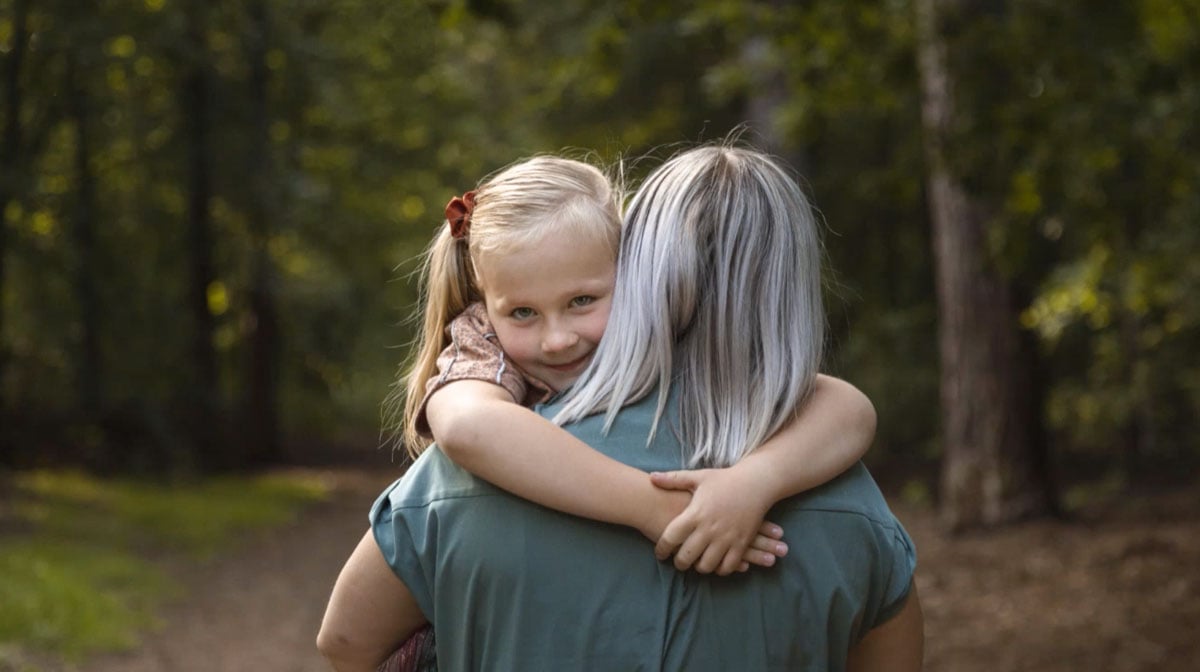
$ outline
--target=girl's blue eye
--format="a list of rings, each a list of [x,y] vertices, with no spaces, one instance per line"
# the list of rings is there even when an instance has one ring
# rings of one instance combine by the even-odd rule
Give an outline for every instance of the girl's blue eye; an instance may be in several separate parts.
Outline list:
[[[531,318],[535,313],[531,308],[525,307],[519,307],[511,310],[510,316],[518,320],[523,320]]]
[[[586,306],[592,303],[596,300],[596,297],[585,295],[574,297],[571,301],[571,305],[574,307],[579,307]]]

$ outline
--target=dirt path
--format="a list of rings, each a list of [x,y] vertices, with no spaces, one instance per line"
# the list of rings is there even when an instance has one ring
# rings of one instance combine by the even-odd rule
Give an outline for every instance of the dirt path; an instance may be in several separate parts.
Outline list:
[[[917,544],[919,563],[917,582],[926,616],[926,672],[1056,672],[1065,671],[1136,672],[1186,672],[1200,669],[1200,508],[1200,489],[1194,486],[1144,495],[1123,495],[1080,512],[1074,521],[1039,521],[952,540],[940,535],[929,511],[896,509]]]
[[[1200,487],[1135,498],[1124,497],[1071,523],[1042,521],[952,540],[939,534],[931,511],[895,506],[917,543],[919,558],[918,584],[926,615],[926,672],[1048,672],[1071,671],[1146,672],[1195,670],[1200,650]],[[335,494],[328,503],[314,507],[295,525],[262,533],[225,557],[192,571],[187,596],[163,611],[164,628],[146,636],[142,647],[133,652],[92,659],[76,669],[88,672],[326,672],[313,643],[328,594],[341,564],[365,529],[365,511],[393,474],[366,475],[357,472],[337,474]]]
[[[335,488],[329,500],[310,509],[295,524],[261,533],[243,543],[226,556],[192,570],[195,576],[188,580],[187,594],[177,603],[168,605],[163,613],[164,627],[143,637],[143,646],[129,653],[109,655],[86,661],[79,669],[88,672],[325,672],[329,669],[315,649],[314,641],[327,598],[340,567],[366,529],[366,514],[373,499],[397,474],[369,475],[361,472],[330,473]]]

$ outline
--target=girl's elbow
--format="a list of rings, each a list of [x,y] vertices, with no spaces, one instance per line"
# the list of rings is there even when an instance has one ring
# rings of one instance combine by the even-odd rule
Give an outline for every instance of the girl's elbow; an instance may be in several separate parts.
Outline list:
[[[866,434],[873,437],[877,427],[878,420],[877,411],[869,396],[865,394],[862,390],[850,383],[839,379],[829,378],[826,382],[831,385],[833,389],[841,389],[840,395],[850,412],[849,416],[852,422]]]
[[[864,433],[873,438],[876,432],[878,423],[878,417],[876,408],[869,398],[864,394],[860,393],[861,397],[859,412],[858,413],[860,425],[863,429]]]
[[[460,464],[464,460],[470,458],[476,439],[476,432],[475,419],[465,414],[451,413],[442,418],[432,427],[435,440],[442,452],[453,461]]]
[[[878,415],[874,405],[868,397],[860,391],[855,388],[855,397],[851,412],[849,416],[850,426],[854,428],[854,434],[862,439],[864,453],[874,440],[877,429]]]

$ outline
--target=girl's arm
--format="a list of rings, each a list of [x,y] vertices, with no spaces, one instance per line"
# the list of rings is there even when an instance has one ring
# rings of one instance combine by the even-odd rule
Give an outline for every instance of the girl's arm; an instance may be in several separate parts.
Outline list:
[[[608,457],[529,409],[516,404],[504,389],[492,383],[474,380],[461,380],[446,385],[429,397],[425,412],[433,435],[442,451],[460,466],[503,489],[541,505],[586,518],[633,527],[652,541],[657,541],[667,525],[687,508],[691,494],[656,488],[644,472]],[[734,565],[750,563],[766,566],[774,565],[775,553],[783,554],[776,537],[750,534],[741,548],[743,554]],[[760,522],[759,526],[770,531],[779,529]]]
[[[653,482],[660,487],[689,490],[694,495],[687,509],[666,528],[655,547],[660,560],[675,554],[675,566],[682,570],[694,566],[698,571],[725,574],[735,568],[770,507],[781,500],[827,482],[849,468],[866,453],[874,436],[877,415],[869,399],[850,383],[819,374],[813,394],[798,416],[769,440],[729,468],[651,474]]]

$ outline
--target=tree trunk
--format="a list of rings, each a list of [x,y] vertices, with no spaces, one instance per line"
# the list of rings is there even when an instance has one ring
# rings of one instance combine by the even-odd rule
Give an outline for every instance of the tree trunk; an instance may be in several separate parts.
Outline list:
[[[269,18],[265,1],[257,0],[250,5],[251,21],[248,56],[251,71],[250,96],[252,126],[250,166],[254,187],[250,196],[249,215],[253,250],[250,298],[248,382],[245,406],[248,425],[248,457],[253,464],[277,463],[282,456],[278,430],[278,379],[280,339],[275,298],[275,274],[269,251],[273,219],[278,197],[269,133],[268,78],[267,57]]]
[[[218,445],[219,397],[217,360],[213,340],[215,324],[209,305],[209,292],[216,280],[213,257],[214,237],[211,220],[212,168],[209,143],[210,117],[209,99],[210,95],[204,15],[205,0],[190,0],[186,6],[186,47],[184,53],[184,79],[181,100],[186,135],[188,174],[187,226],[189,233],[190,280],[188,284],[187,305],[192,318],[192,363],[194,374],[194,403],[192,409],[192,456],[180,456],[185,462],[178,467],[189,468],[198,465],[210,470],[227,468],[229,461],[224,445]]]
[[[95,176],[91,168],[91,151],[88,125],[90,113],[85,77],[79,72],[79,58],[73,53],[67,56],[67,105],[76,129],[75,164],[77,198],[74,227],[74,240],[77,257],[75,273],[75,287],[81,324],[81,335],[76,366],[78,405],[85,418],[95,419],[99,412],[102,399],[102,369],[99,334],[101,309],[97,281],[96,247],[95,240],[96,202]]]
[[[785,71],[771,55],[774,48],[771,36],[759,34],[749,38],[741,49],[741,62],[745,72],[750,73],[752,79],[747,96],[744,112],[746,122],[752,132],[751,139],[759,149],[779,157],[785,161],[801,175],[808,173],[805,153],[793,143],[788,143],[778,119],[779,110],[786,106],[791,96]],[[761,3],[775,12],[784,10],[788,0],[766,0]]]
[[[1041,398],[1034,379],[1033,354],[1018,327],[1016,301],[1008,282],[990,261],[986,247],[987,207],[965,189],[946,161],[946,142],[954,120],[953,80],[948,68],[947,45],[939,29],[948,11],[965,11],[962,3],[951,0],[917,0],[918,61],[922,92],[922,113],[928,169],[927,191],[932,220],[936,281],[938,291],[943,455],[940,500],[942,520],[952,530],[1004,523],[1054,510],[1041,423],[1041,409],[1029,401]]]

